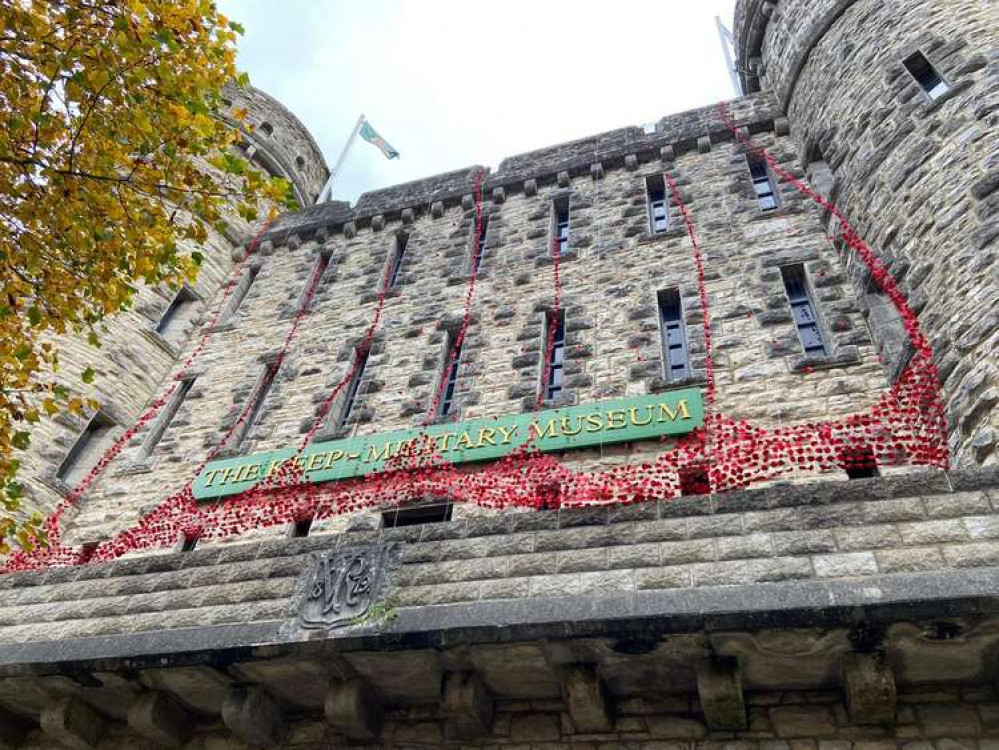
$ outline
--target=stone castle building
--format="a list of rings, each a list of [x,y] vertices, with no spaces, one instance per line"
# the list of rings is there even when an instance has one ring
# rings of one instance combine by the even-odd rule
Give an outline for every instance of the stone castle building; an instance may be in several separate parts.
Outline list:
[[[356,202],[312,205],[328,173],[316,144],[295,116],[258,90],[230,92],[255,125],[241,148],[263,170],[290,178],[303,208],[262,229],[234,225],[209,241],[202,277],[175,295],[145,289],[135,309],[113,320],[94,395],[103,407],[87,421],[43,424],[24,463],[32,502],[50,512],[164,391],[174,390],[61,521],[55,549],[0,577],[0,748],[435,748],[707,750],[997,750],[999,741],[999,477],[996,470],[999,198],[999,5],[983,0],[739,0],[734,28],[745,97],[661,119],[652,130],[630,127],[365,194]],[[906,401],[907,378],[920,357],[909,309],[934,348],[950,468],[919,458],[919,440],[933,441],[928,400]],[[455,470],[399,469],[413,440],[423,435]],[[718,425],[741,439],[694,462],[690,440]],[[832,204],[880,259],[864,263]],[[66,344],[69,366],[93,364],[93,351]],[[828,451],[803,445],[782,437],[812,434],[828,436]],[[523,435],[531,435],[545,456],[517,453]],[[848,427],[869,440],[842,445]],[[291,486],[268,480],[290,466]]]

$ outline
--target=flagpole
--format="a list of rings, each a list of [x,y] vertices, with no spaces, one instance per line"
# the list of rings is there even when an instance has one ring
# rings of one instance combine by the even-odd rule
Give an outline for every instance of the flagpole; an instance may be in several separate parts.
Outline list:
[[[363,112],[359,117],[340,155],[331,171],[328,179],[318,197],[316,203],[318,204],[332,198],[332,190],[334,182],[339,173],[344,161],[356,138],[365,120]]]

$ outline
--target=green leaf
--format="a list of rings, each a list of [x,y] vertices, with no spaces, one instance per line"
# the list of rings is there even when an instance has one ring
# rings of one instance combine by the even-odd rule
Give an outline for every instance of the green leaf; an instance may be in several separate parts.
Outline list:
[[[93,383],[96,375],[95,371],[91,367],[87,367],[80,376],[83,382],[87,384]]]
[[[33,306],[28,309],[28,315],[29,321],[32,326],[38,326],[42,321],[42,314],[37,306]]]
[[[30,443],[30,436],[28,432],[22,431],[18,431],[14,433],[11,441],[13,446],[18,449],[23,450],[27,449]]]
[[[199,252],[195,251],[191,253],[191,257],[193,261],[197,266],[201,266],[204,260],[204,255]]]
[[[242,35],[245,34],[245,29],[243,25],[239,23],[234,21],[230,21],[229,24],[230,29],[231,29],[238,34]]]

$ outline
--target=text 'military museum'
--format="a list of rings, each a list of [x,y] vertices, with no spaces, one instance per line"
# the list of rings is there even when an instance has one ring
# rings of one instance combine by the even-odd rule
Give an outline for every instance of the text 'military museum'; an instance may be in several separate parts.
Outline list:
[[[255,89],[230,89],[225,104],[250,111],[241,153],[259,169],[288,179],[302,207],[260,227],[233,221],[209,235],[201,277],[179,290],[141,289],[135,307],[115,317],[99,353],[74,339],[61,343],[67,378],[98,360],[94,414],[43,421],[22,461],[29,506],[49,515],[50,547],[10,556],[0,577],[0,749],[487,748],[510,750],[999,750],[999,5],[992,0],[738,0],[733,30],[744,97],[660,119],[652,128],[629,127],[364,194],[354,204],[316,201],[329,171],[307,128],[275,100]]]

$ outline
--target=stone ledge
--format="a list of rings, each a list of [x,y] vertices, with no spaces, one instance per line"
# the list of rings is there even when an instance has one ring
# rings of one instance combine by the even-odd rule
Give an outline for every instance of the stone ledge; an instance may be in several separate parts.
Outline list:
[[[647,591],[526,600],[507,600],[402,608],[391,621],[343,628],[318,641],[286,620],[228,624],[0,646],[0,676],[57,673],[67,665],[127,658],[131,667],[154,666],[164,658],[187,655],[179,661],[192,664],[225,658],[225,653],[246,653],[248,649],[266,646],[272,655],[302,651],[343,652],[391,647],[452,647],[465,644],[649,632],[650,627],[661,634],[719,632],[741,629],[852,626],[862,619],[873,623],[939,618],[944,604],[948,617],[985,617],[999,615],[999,567],[973,570],[873,576],[858,580],[792,582],[715,587],[691,590]]]

